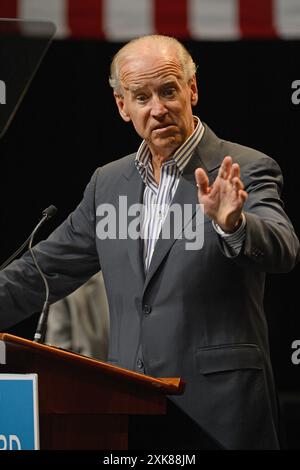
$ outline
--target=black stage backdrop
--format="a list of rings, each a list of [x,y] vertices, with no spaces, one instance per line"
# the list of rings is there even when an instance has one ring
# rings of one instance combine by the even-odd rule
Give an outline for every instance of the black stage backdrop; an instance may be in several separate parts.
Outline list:
[[[7,258],[26,237],[38,220],[41,212],[47,205],[54,204],[60,209],[58,215],[41,232],[40,237],[44,237],[63,220],[81,199],[82,193],[95,168],[136,150],[140,140],[130,125],[123,122],[117,112],[108,82],[109,66],[112,56],[122,44],[97,41],[57,41],[52,44],[10,128],[0,144],[1,166],[1,212],[1,261]],[[300,235],[299,195],[300,179],[299,145],[300,127],[300,106],[292,102],[292,82],[300,78],[300,41],[241,41],[237,42],[190,42],[186,44],[198,64],[199,104],[195,111],[220,137],[259,149],[274,158],[281,166],[285,180],[283,198],[289,215]],[[270,341],[276,380],[290,425],[288,429],[289,442],[295,447],[300,445],[296,433],[296,420],[300,420],[299,407],[291,407],[300,391],[300,366],[292,363],[292,342],[300,339],[299,291],[299,266],[291,274],[271,275],[267,279],[266,310],[270,328]],[[36,316],[11,329],[14,333],[32,338]]]

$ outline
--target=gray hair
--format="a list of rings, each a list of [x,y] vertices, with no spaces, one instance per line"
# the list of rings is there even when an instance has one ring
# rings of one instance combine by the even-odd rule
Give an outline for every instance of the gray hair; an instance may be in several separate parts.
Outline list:
[[[149,40],[159,42],[163,45],[170,46],[175,46],[177,51],[178,59],[183,71],[185,79],[187,82],[195,75],[196,71],[196,66],[190,54],[184,46],[175,38],[167,36],[161,35],[147,35],[132,40],[123,46],[114,56],[111,64],[110,73],[109,83],[113,90],[118,93],[122,93],[122,86],[120,82],[119,74],[120,70],[120,64],[130,50],[134,46],[140,42]]]

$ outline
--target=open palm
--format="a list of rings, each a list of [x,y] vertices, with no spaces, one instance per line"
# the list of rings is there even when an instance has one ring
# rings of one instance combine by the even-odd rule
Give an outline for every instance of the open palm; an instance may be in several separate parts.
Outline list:
[[[248,195],[240,178],[240,166],[236,163],[232,164],[232,158],[227,155],[224,159],[220,167],[217,177],[212,186],[209,186],[208,176],[202,168],[195,169],[195,176],[198,189],[198,195],[199,203],[204,205],[204,212],[226,232],[232,232],[237,229],[241,221],[243,207]]]

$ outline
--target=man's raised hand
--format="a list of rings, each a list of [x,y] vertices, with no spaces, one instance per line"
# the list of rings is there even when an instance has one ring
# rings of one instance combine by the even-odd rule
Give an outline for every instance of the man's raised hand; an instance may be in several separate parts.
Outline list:
[[[232,163],[232,157],[226,156],[221,165],[217,177],[212,186],[209,186],[209,181],[206,172],[201,168],[195,169],[195,176],[198,189],[198,197],[199,203],[204,205],[204,212],[227,233],[234,232],[239,226],[242,220],[242,213],[243,207],[248,195],[240,178],[240,166],[236,163]]]

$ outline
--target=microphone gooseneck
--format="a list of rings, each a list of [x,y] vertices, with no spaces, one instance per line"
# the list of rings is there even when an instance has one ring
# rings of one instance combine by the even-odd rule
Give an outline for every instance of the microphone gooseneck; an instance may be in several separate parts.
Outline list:
[[[55,206],[51,205],[42,212],[43,217],[33,231],[29,239],[29,250],[34,263],[44,283],[46,294],[45,300],[34,337],[33,342],[43,343],[45,339],[49,309],[49,287],[47,279],[40,267],[38,263],[32,247],[34,237],[37,232],[41,226],[44,222],[52,217],[56,214],[57,210]]]
[[[42,212],[42,218],[31,233],[29,237],[25,241],[0,267],[0,271],[6,267],[22,252],[24,248],[28,245],[29,251],[38,272],[43,280],[45,286],[46,294],[46,298],[43,307],[42,312],[40,316],[37,329],[33,341],[38,342],[43,342],[45,337],[46,330],[47,324],[47,320],[49,309],[49,288],[47,280],[38,263],[32,247],[34,237],[37,232],[42,225],[46,221],[55,215],[57,211],[57,207],[51,205]]]
[[[28,245],[32,236],[33,232],[31,232],[31,233],[21,246],[5,261],[0,266],[0,271],[1,271],[11,263]],[[42,212],[43,217],[36,228],[34,229],[34,233],[37,233],[36,232],[45,221],[54,216],[57,211],[56,207],[52,205],[51,205]]]

